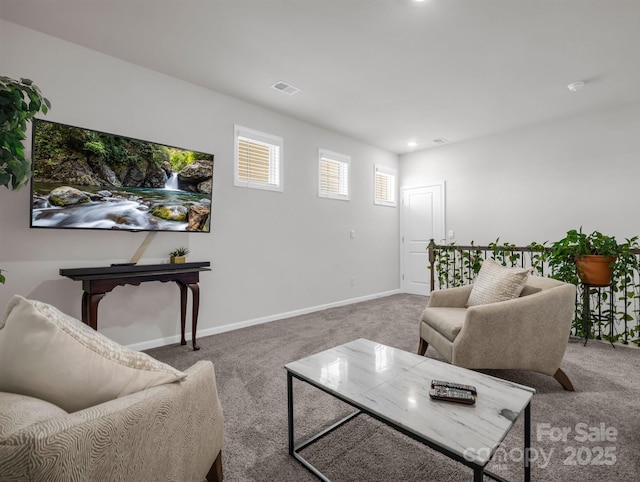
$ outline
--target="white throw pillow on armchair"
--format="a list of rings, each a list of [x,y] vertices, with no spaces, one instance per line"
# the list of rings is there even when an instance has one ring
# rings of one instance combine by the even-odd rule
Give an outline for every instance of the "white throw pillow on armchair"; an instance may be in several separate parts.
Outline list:
[[[55,404],[68,412],[72,412],[151,387],[184,379],[186,374],[143,353],[134,351],[115,342],[50,305],[16,295],[9,302],[4,320],[0,322],[0,390],[39,398]]]
[[[512,268],[503,266],[491,259],[485,259],[474,282],[467,304],[468,307],[503,301],[519,297],[528,279],[531,272],[531,268]]]

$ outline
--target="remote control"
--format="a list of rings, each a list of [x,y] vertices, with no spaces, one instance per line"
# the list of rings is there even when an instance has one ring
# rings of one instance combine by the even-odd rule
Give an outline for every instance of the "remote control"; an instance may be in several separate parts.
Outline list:
[[[455,389],[458,390],[465,390],[470,392],[475,396],[477,394],[476,387],[474,386],[455,383],[446,381],[436,380],[432,380],[431,384],[431,388],[435,388],[436,386]]]
[[[441,387],[436,386],[434,389],[430,390],[429,394],[432,399],[447,401],[458,403],[467,404],[475,404],[475,398],[469,391],[463,390],[459,390]]]

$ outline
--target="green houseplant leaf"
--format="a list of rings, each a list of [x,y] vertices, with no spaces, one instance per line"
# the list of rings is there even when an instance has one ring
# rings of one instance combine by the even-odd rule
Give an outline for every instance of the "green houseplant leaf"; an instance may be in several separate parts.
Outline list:
[[[628,269],[636,267],[638,263],[637,258],[631,251],[637,247],[637,237],[626,239],[623,243],[618,243],[614,236],[609,236],[597,231],[586,235],[581,229],[568,231],[565,237],[553,243],[551,252],[548,258],[549,264],[552,270],[552,277],[557,279],[575,284],[580,284],[576,267],[576,259],[591,255],[599,255],[612,258],[613,278],[612,282],[617,283],[623,280]]]
[[[169,253],[170,258],[171,257],[179,257],[188,255],[190,251],[188,248],[184,247],[179,247]]]
[[[26,183],[30,176],[30,160],[25,158],[24,150],[22,142],[26,137],[27,122],[40,112],[46,114],[52,105],[41,93],[39,88],[29,79],[22,78],[18,81],[4,76],[0,76],[0,184],[12,190],[18,190]]]

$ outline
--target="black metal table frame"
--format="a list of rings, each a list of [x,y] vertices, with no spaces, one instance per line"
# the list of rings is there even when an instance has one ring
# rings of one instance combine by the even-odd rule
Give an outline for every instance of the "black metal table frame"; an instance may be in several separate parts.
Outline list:
[[[287,368],[288,435],[288,448],[289,454],[320,479],[326,482],[331,481],[302,456],[299,452],[361,414],[366,414],[399,432],[473,469],[474,473],[474,482],[482,482],[484,475],[500,482],[508,482],[507,480],[493,473],[484,470],[484,467],[474,463],[430,441],[426,440],[388,420],[380,417],[354,402],[349,400],[319,384],[292,373]],[[293,378],[300,380],[354,407],[356,411],[325,429],[299,445],[295,446],[294,437],[294,414],[293,391]],[[525,408],[524,415],[524,482],[530,482],[531,474],[529,457],[531,432],[530,418],[530,411],[531,403],[529,402]]]

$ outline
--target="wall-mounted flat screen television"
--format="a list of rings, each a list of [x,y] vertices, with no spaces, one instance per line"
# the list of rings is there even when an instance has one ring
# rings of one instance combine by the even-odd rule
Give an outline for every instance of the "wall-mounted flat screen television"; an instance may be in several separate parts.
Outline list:
[[[32,137],[31,228],[70,228],[138,231],[206,232],[211,230],[211,221],[214,155],[38,119],[34,119]]]

